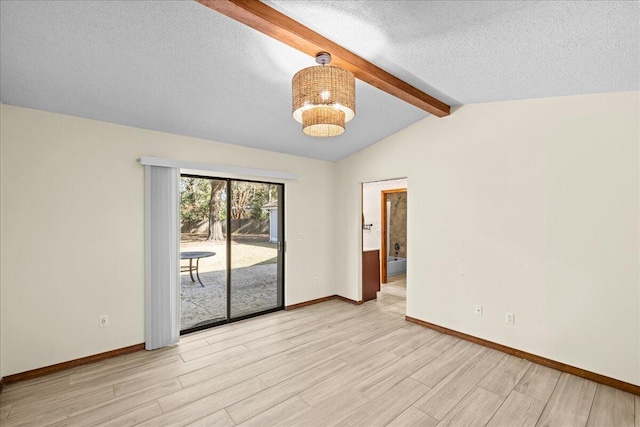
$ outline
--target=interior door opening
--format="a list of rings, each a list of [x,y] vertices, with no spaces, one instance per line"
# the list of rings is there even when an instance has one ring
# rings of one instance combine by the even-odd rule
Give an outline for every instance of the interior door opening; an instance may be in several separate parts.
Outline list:
[[[181,270],[181,334],[187,333],[283,309],[284,271],[283,243],[284,239],[284,184],[186,175],[182,175],[180,184],[181,198],[180,210],[181,242],[180,246]]]
[[[390,276],[396,276],[406,274],[407,253],[406,248],[407,235],[406,231],[407,227],[407,188],[382,190],[381,193],[381,218],[380,222],[381,226],[381,283],[387,284]]]
[[[362,301],[376,299],[379,295],[392,292],[397,296],[406,296],[407,236],[407,178],[400,178],[391,180],[368,182],[362,183]]]

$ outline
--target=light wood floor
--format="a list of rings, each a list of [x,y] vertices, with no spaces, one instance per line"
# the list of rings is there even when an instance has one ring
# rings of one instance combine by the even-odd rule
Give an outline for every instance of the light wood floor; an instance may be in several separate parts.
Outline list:
[[[179,345],[151,352],[140,352],[36,379],[7,386],[0,396],[0,422],[1,426],[50,425],[242,426],[485,426],[640,426],[640,398],[620,391],[420,327],[405,321],[404,283],[395,279],[381,291],[378,300],[356,306],[335,300],[287,312],[279,312],[183,337]]]

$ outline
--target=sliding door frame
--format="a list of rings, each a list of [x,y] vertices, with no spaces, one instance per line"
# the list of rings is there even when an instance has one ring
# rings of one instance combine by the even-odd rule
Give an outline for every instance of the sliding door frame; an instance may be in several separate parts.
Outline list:
[[[284,183],[253,180],[233,178],[225,178],[193,174],[181,173],[180,177],[214,180],[226,182],[226,234],[225,238],[226,244],[226,319],[215,322],[186,329],[180,331],[180,335],[183,335],[202,330],[255,317],[285,309],[284,293],[285,281],[284,271],[285,265],[285,237],[284,232],[285,216]],[[270,185],[276,185],[278,189],[278,220],[277,263],[277,296],[278,306],[270,309],[237,317],[231,317],[231,293],[232,267],[231,251],[232,247],[231,228],[231,181]]]

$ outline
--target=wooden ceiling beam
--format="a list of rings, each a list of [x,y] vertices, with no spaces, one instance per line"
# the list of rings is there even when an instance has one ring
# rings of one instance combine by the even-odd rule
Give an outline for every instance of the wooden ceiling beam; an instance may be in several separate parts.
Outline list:
[[[450,115],[450,106],[410,85],[332,41],[294,20],[258,0],[194,0],[205,6],[229,17],[315,58],[316,54],[320,52],[329,52],[332,57],[332,64],[351,71],[355,77],[438,117]]]

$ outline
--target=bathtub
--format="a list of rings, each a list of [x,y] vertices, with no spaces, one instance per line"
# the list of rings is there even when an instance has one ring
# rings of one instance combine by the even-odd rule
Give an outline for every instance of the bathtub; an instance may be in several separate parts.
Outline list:
[[[387,276],[393,276],[397,275],[406,274],[406,259],[398,257],[393,257],[389,256],[387,262]]]

